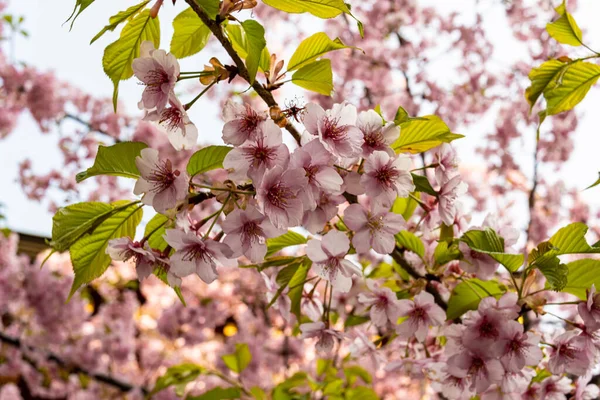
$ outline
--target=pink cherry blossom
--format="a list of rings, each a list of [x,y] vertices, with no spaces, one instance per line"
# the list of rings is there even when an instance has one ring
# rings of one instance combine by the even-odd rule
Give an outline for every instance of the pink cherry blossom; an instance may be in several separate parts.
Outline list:
[[[500,360],[507,371],[516,373],[522,370],[526,366],[534,366],[538,364],[543,357],[542,352],[538,345],[541,338],[531,332],[525,333],[521,324],[513,320],[507,321],[502,333],[502,339],[495,344],[502,348],[499,352],[500,356]]]
[[[400,127],[391,122],[384,125],[382,117],[375,110],[369,110],[359,113],[357,124],[363,135],[364,142],[362,146],[362,157],[366,158],[375,151],[385,151],[392,157],[394,153],[390,146],[400,136]]]
[[[378,204],[388,207],[392,205],[396,197],[408,197],[415,189],[411,175],[408,171],[411,165],[411,161],[407,156],[401,155],[393,157],[382,151],[374,151],[366,160],[364,167],[364,173],[361,178],[360,182],[365,189],[366,193]]]
[[[577,379],[576,384],[576,389],[575,393],[574,400],[595,400],[600,398],[600,388],[595,384],[588,384],[592,378],[592,374],[588,373],[586,375]]]
[[[435,176],[437,181],[440,185],[459,174],[457,169],[460,161],[453,147],[447,143],[443,143],[442,145],[438,146],[434,155],[434,162],[438,164],[435,169]]]
[[[218,262],[223,265],[231,266],[232,262],[228,260],[231,256],[231,250],[227,245],[208,239],[203,239],[194,232],[187,232],[177,229],[168,229],[164,237],[167,243],[177,251],[170,257],[171,263],[171,267],[170,271],[178,277],[184,277],[196,273],[204,282],[208,283],[212,282],[218,277],[216,267]]]
[[[266,239],[276,237],[285,233],[285,230],[275,228],[269,220],[263,215],[252,205],[248,205],[245,210],[237,209],[230,213],[222,224],[222,230],[227,234],[223,242],[233,250],[233,257],[238,257],[243,254],[254,263],[261,262],[264,258],[267,251]]]
[[[499,266],[498,262],[488,255],[471,249],[465,242],[459,242],[459,249],[462,253],[463,257],[460,261],[460,266],[464,271],[475,274],[479,278],[483,280],[489,280],[495,273]]]
[[[291,226],[296,226],[300,224],[303,216],[303,206],[302,202],[299,198],[299,191],[306,189],[307,180],[304,169],[288,169],[284,171],[281,166],[276,166],[266,172],[258,188],[256,197],[259,205],[259,210],[272,222],[274,226],[280,229],[285,229]]]
[[[333,166],[333,157],[325,148],[319,140],[313,140],[302,146],[296,149],[292,155],[290,161],[290,168],[304,168],[308,181],[308,188],[300,193],[306,210],[314,210],[317,206],[321,193],[329,194],[340,193],[343,180]]]
[[[186,198],[188,191],[188,177],[186,173],[173,168],[170,160],[163,161],[158,158],[158,151],[154,149],[146,148],[141,151],[141,156],[136,157],[136,164],[141,176],[137,181],[133,191],[137,195],[143,194],[142,203],[153,206],[156,211],[160,213],[164,213],[168,210],[176,206],[178,202]]]
[[[282,135],[281,130],[272,120],[268,120],[260,124],[259,128],[255,135],[242,145],[231,150],[226,156],[223,162],[223,166],[230,171],[230,178],[238,181],[250,178],[256,182],[260,181],[266,170],[278,166],[286,168],[289,160],[289,151],[286,145],[282,144]]]
[[[377,371],[383,364],[387,363],[387,359],[383,353],[377,349],[375,345],[367,336],[363,330],[355,329],[352,334],[356,337],[349,347],[350,355],[355,358],[362,357],[367,357],[375,368]]]
[[[493,229],[500,236],[504,239],[505,251],[509,250],[510,247],[516,244],[520,235],[519,230],[507,224],[500,223],[498,216],[494,214],[488,214],[484,220],[482,224],[483,228],[488,227]]]
[[[314,239],[309,240],[307,244],[306,253],[310,260],[312,260],[316,269],[316,273],[331,284],[333,288],[341,292],[348,292],[352,285],[351,275],[362,275],[361,269],[352,262],[344,258],[350,247],[350,241],[344,233],[336,230],[332,230],[324,236],[322,240]]]
[[[446,314],[435,302],[433,296],[429,293],[422,291],[411,300],[400,300],[398,304],[400,311],[399,317],[408,317],[401,324],[396,327],[396,332],[403,338],[408,338],[414,335],[420,343],[425,340],[430,326],[440,326],[446,321]]]
[[[135,75],[145,86],[139,106],[140,109],[151,110],[155,108],[158,113],[162,112],[172,94],[180,72],[179,64],[175,56],[160,49],[156,50],[152,41],[143,41],[140,47],[140,57],[133,60],[132,67]]]
[[[374,281],[368,278],[367,283],[370,292],[363,292],[358,295],[358,301],[366,307],[370,307],[370,311],[369,313],[372,323],[379,327],[385,328],[390,321],[394,326],[397,322],[401,312],[400,305],[395,293],[390,289],[386,287],[378,287]]]
[[[499,312],[508,320],[516,319],[519,315],[521,308],[518,304],[518,293],[508,291],[498,299],[492,296],[486,297],[480,301],[477,312],[480,313],[485,311],[488,309],[493,309]]]
[[[302,221],[302,226],[310,232],[314,234],[320,232],[329,221],[337,215],[338,211],[338,206],[347,200],[341,195],[329,195],[322,192],[318,199],[316,209],[305,211]]]
[[[540,394],[540,398],[544,400],[567,400],[567,395],[572,391],[571,382],[570,378],[564,377],[556,376],[552,376],[547,378],[541,383]]]
[[[587,293],[587,297],[586,301],[578,304],[578,310],[579,314],[583,320],[587,330],[594,331],[600,329],[600,293],[596,293],[595,285],[593,283],[591,287]]]
[[[334,347],[336,339],[341,340],[345,337],[343,334],[332,329],[327,328],[325,324],[321,321],[317,322],[300,324],[299,328],[302,333],[300,337],[304,339],[311,338],[317,338],[316,349],[318,353],[325,355],[331,353]]]
[[[440,217],[445,224],[449,226],[453,225],[457,214],[457,199],[466,193],[468,188],[467,184],[462,181],[460,176],[457,175],[441,184],[439,192],[439,201],[438,210]]]
[[[448,367],[447,363],[437,362],[436,363],[432,363],[427,367],[428,377],[433,380],[432,386],[437,392],[442,393],[450,400],[458,400],[469,399],[474,396],[474,392],[471,388],[471,379],[469,375],[460,377],[452,375],[448,371]]]
[[[310,103],[306,105],[306,110],[303,121],[305,127],[310,134],[317,136],[327,150],[337,157],[351,158],[359,155],[362,151],[361,147],[363,143],[363,134],[355,125],[357,121],[357,111],[355,106],[346,103],[340,104],[334,104],[332,108],[326,111],[320,106],[314,103]]]
[[[488,389],[493,383],[499,383],[502,379],[504,374],[504,370],[500,361],[489,357],[484,350],[470,351],[457,354],[448,359],[448,373],[459,378],[470,376],[471,380],[471,389],[476,391],[477,393],[481,393]]]
[[[258,132],[261,124],[268,119],[266,113],[258,113],[247,104],[241,105],[234,102],[230,99],[226,103],[223,110],[223,116],[225,123],[222,133],[224,142],[235,146],[239,146],[249,139],[253,139]]]
[[[198,136],[198,131],[196,127],[190,120],[184,107],[178,99],[173,94],[169,98],[170,107],[165,107],[162,111],[154,110],[149,112],[142,120],[149,121],[158,123],[158,127],[166,134],[172,146],[177,150],[186,150],[191,149],[197,144]]]
[[[323,304],[319,298],[319,293],[316,291],[314,286],[309,283],[306,283],[302,294],[301,307],[302,313],[310,319],[315,322],[321,319],[323,315],[324,309]]]
[[[351,204],[344,212],[344,222],[348,227],[354,231],[352,243],[358,253],[366,253],[371,249],[380,254],[389,254],[394,250],[395,244],[395,240],[394,235],[405,227],[405,221],[401,215],[389,212],[384,208],[375,207],[375,211],[370,212],[358,204]]]
[[[122,237],[124,238],[113,239],[109,241],[105,252],[114,260],[119,261],[126,261],[133,258],[135,262],[137,275],[139,280],[145,279],[153,273],[155,261],[155,258],[147,243],[143,245],[139,242],[135,242],[127,237]]]
[[[496,357],[501,355],[507,341],[506,336],[510,336],[505,333],[508,321],[502,313],[490,307],[480,309],[476,312],[470,313],[463,323],[466,327],[462,343],[464,346],[473,351],[485,351],[489,356]]]
[[[589,350],[585,338],[577,335],[575,331],[567,331],[556,338],[553,345],[550,350],[550,356],[548,364],[548,368],[551,373],[558,375],[566,372],[572,374],[580,376],[584,375],[592,365],[594,357]]]

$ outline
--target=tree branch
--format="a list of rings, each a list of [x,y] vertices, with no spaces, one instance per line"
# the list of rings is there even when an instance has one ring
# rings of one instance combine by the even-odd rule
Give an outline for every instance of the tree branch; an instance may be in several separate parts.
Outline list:
[[[250,84],[250,79],[248,71],[243,61],[234,49],[230,41],[225,35],[219,22],[212,20],[204,10],[199,6],[195,0],[185,0],[203,22],[211,31],[232,59],[236,65],[240,76]],[[278,104],[275,100],[271,92],[264,87],[261,83],[255,80],[252,86],[256,92],[265,102],[270,107],[278,107]],[[285,128],[294,138],[299,145],[301,136],[297,129],[288,121]]]
[[[138,387],[126,382],[117,379],[105,374],[95,373],[88,371],[79,366],[75,365],[64,360],[57,355],[51,352],[46,352],[24,344],[21,339],[9,336],[0,331],[0,342],[17,348],[21,350],[40,352],[44,353],[46,360],[56,363],[60,367],[65,369],[70,373],[83,374],[97,381],[113,387],[123,392],[129,392],[135,389],[140,389],[144,394],[148,394],[148,390],[143,387]],[[23,359],[37,370],[38,368],[37,363],[32,359],[23,354]]]

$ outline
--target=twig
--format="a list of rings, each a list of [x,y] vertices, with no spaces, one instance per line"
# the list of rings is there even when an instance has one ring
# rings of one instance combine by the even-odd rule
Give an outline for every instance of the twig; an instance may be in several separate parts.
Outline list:
[[[250,77],[247,69],[243,61],[234,49],[230,41],[225,35],[219,22],[211,19],[195,0],[185,0],[203,22],[211,31],[232,59],[236,65],[240,76],[250,84]],[[271,92],[265,88],[262,84],[255,80],[251,85],[256,92],[265,102],[270,107],[278,107],[278,104],[275,100]],[[299,145],[301,136],[297,129],[288,121],[285,128],[294,138]]]
[[[71,114],[65,114],[63,119],[70,119],[79,123],[85,126],[89,129],[94,132],[96,132],[109,137],[111,138],[117,143],[121,142],[121,140],[111,135],[107,132],[98,127],[93,126],[92,124],[87,121],[86,121],[75,115]]]

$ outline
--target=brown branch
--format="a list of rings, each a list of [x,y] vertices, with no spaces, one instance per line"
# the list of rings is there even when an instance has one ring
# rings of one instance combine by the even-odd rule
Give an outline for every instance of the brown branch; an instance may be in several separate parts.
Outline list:
[[[51,352],[46,352],[24,344],[21,339],[9,336],[0,331],[0,342],[20,349],[22,352],[27,351],[43,352],[45,359],[56,364],[70,373],[85,375],[97,381],[113,387],[123,392],[129,392],[135,389],[140,389],[144,394],[148,394],[148,390],[143,387],[138,387],[126,382],[119,380],[108,375],[90,372],[81,367],[68,362]],[[38,370],[38,364],[32,359],[23,354],[23,359],[37,370]]]
[[[93,126],[90,122],[86,121],[79,117],[75,115],[68,113],[64,115],[64,119],[70,119],[79,123],[87,127],[90,131],[99,133],[103,135],[107,136],[111,138],[116,142],[114,143],[120,143],[121,141],[120,139],[115,137],[111,135],[107,132],[98,127]]]
[[[250,84],[250,77],[247,69],[243,61],[234,49],[231,43],[224,33],[220,23],[210,18],[203,9],[199,6],[195,0],[185,0],[203,22],[211,31],[232,59],[236,65],[240,76]],[[256,92],[264,101],[270,107],[278,107],[278,104],[275,100],[271,92],[264,87],[261,83],[255,80],[251,85]],[[299,145],[300,143],[300,134],[296,128],[288,121],[285,128],[294,138]]]

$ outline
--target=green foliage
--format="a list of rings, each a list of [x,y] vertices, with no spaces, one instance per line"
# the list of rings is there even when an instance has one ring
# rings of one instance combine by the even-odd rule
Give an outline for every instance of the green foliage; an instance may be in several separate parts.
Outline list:
[[[421,258],[423,258],[425,253],[425,248],[423,243],[420,238],[415,235],[407,230],[404,230],[395,235],[396,243],[400,246],[416,254]]]
[[[303,263],[304,259],[303,257],[300,257],[279,271],[276,277],[276,282],[279,286],[278,290],[272,298],[267,306],[268,309],[274,304],[288,286],[288,285],[299,269]],[[303,271],[305,274],[308,271]],[[300,283],[304,282],[302,280]]]
[[[410,117],[408,113],[403,107],[399,106],[396,113],[394,118],[394,122],[396,125],[400,125],[405,122],[409,121]]]
[[[132,63],[135,58],[139,57],[141,43],[147,40],[153,42],[155,47],[158,47],[160,43],[160,27],[158,17],[151,18],[149,8],[138,14],[126,24],[121,33],[119,39],[111,44],[105,49],[103,59],[103,67],[104,71],[112,81],[114,86],[113,99],[113,104],[116,111],[119,82],[130,78],[133,74]]]
[[[198,376],[204,372],[204,370],[200,365],[185,363],[168,368],[168,369],[164,375],[158,378],[154,387],[150,393],[151,396],[171,386],[175,386],[184,385],[195,380]]]
[[[550,36],[552,37],[560,43],[567,44],[573,46],[579,46],[583,44],[582,39],[582,33],[576,22],[570,13],[567,12],[564,0],[560,6],[555,9],[560,16],[557,20],[546,25],[546,29]]]
[[[210,30],[201,20],[192,8],[188,8],[175,17],[173,21],[174,32],[170,44],[170,51],[176,58],[184,58],[195,54],[201,51],[206,45],[211,34]]]
[[[135,162],[136,158],[140,155],[141,150],[148,147],[145,143],[139,142],[123,142],[108,146],[104,146],[100,145],[93,166],[75,176],[78,183],[92,176],[105,175],[118,176],[136,179],[139,178],[140,174]]]
[[[422,192],[437,197],[438,193],[434,190],[426,176],[411,173],[414,185],[415,185],[415,190],[418,192]]]
[[[261,24],[254,20],[246,20],[241,24],[244,31],[247,45],[246,48],[247,53],[246,60],[246,66],[249,74],[250,84],[253,84],[260,64],[263,51],[266,47],[265,32],[264,28]]]
[[[214,146],[208,146],[201,149],[193,154],[188,162],[187,171],[190,177],[216,169],[223,168],[223,161],[225,157],[233,147],[213,145]]]
[[[437,116],[431,115],[418,118],[408,119],[400,124],[401,128],[400,137],[390,146],[398,153],[410,153],[415,154],[424,152],[433,148],[445,142],[448,143],[456,139],[464,137],[463,135],[452,133],[447,125]]]
[[[68,250],[70,246],[85,234],[91,231],[114,212],[114,207],[108,204],[100,202],[87,202],[73,204],[59,209],[53,217],[52,235],[52,239],[49,244],[55,250],[61,252]]]
[[[525,96],[530,106],[531,110],[540,96],[547,88],[550,83],[561,71],[567,64],[559,60],[550,60],[545,62],[537,68],[533,68],[529,73],[529,77],[531,84],[525,91]]]
[[[217,387],[197,396],[187,396],[186,400],[216,400],[239,399],[242,393],[240,388],[235,387],[231,387],[225,388]]]
[[[303,66],[292,75],[292,82],[297,85],[305,89],[329,96],[333,90],[333,75],[331,67],[331,63],[329,59],[322,59]]]
[[[493,296],[497,298],[503,295],[506,290],[500,283],[494,280],[484,281],[477,279],[467,279],[458,284],[453,290],[448,302],[447,317],[448,320],[453,320],[460,317],[469,310],[476,310],[481,300],[486,297]]]
[[[106,270],[111,262],[111,258],[106,254],[106,250],[109,240],[124,237],[134,238],[137,225],[141,222],[142,214],[141,206],[136,202],[119,201],[111,204],[114,208],[113,212],[106,218],[101,221],[91,232],[84,235],[70,246],[70,254],[75,276],[69,296],[69,299],[80,286],[84,285],[101,276]]]
[[[346,395],[345,400],[379,400],[379,398],[373,389],[363,386],[359,386],[361,387],[351,388],[346,391]]]
[[[250,387],[250,392],[255,400],[268,400],[268,397],[266,393],[260,387],[256,386],[255,386],[251,388]]]
[[[583,300],[586,300],[586,291],[590,289],[593,283],[596,288],[600,288],[600,260],[594,259],[582,259],[565,264],[568,270],[568,282],[562,291],[572,294]]]
[[[151,0],[145,0],[138,4],[134,5],[130,7],[124,11],[121,11],[115,15],[111,16],[109,19],[109,24],[104,27],[99,33],[94,36],[90,43],[91,44],[93,43],[102,36],[108,31],[114,31],[117,26],[131,18],[132,18],[144,8]]]
[[[392,206],[391,212],[402,215],[407,222],[413,214],[415,210],[418,205],[417,201],[410,197],[405,198],[397,197]],[[412,195],[420,199],[420,192],[414,192]]]
[[[145,228],[144,237],[146,237],[150,247],[162,251],[164,251],[168,245],[163,237],[170,222],[170,219],[166,216],[162,214],[156,214],[148,223]]]
[[[297,399],[300,397],[295,397],[296,393],[294,389],[306,387],[309,383],[308,375],[304,372],[297,372],[292,376],[279,384],[273,389],[272,398],[274,400],[288,400]]]
[[[371,320],[368,316],[362,316],[351,314],[349,315],[348,315],[344,322],[345,329],[346,328],[363,324]]]
[[[218,15],[220,7],[220,0],[195,0],[195,1],[208,15],[211,19],[215,20],[217,15]]]
[[[267,248],[267,252],[266,257],[268,257],[287,247],[305,244],[307,243],[307,238],[300,234],[293,231],[288,231],[288,232],[280,236],[266,240]]]
[[[326,19],[333,18],[343,13],[350,14],[350,10],[343,0],[263,0],[264,3],[279,10],[289,13],[303,13],[308,12],[317,17]]]
[[[356,381],[359,377],[364,383],[369,384],[372,382],[372,378],[368,371],[361,367],[357,365],[353,366],[350,366],[343,369],[348,384],[352,386]]]
[[[239,374],[248,366],[252,358],[248,345],[244,343],[236,343],[236,351],[232,354],[224,355],[221,357],[224,362],[229,369]]]
[[[287,294],[291,301],[291,311],[300,321],[301,311],[301,303],[302,295],[304,287],[304,283],[306,280],[309,269],[310,270],[312,263],[308,258],[305,258],[298,268],[296,270],[294,274],[288,283],[290,290]]]
[[[72,29],[74,23],[81,13],[95,1],[96,0],[76,0],[76,3],[73,12],[65,22],[65,23],[71,21],[70,29]]]
[[[449,243],[446,241],[440,241],[436,247],[434,251],[434,257],[436,264],[440,266],[445,264],[451,261],[459,259],[462,255],[459,249],[457,244],[455,242]]]
[[[600,185],[600,171],[599,173],[599,178],[592,184],[586,188],[586,190],[597,186]]]
[[[461,240],[468,245],[471,249],[481,253],[485,253],[504,266],[511,272],[516,272],[524,263],[524,256],[521,254],[510,254],[504,252],[504,239],[498,235],[492,228],[487,228],[484,230],[471,230],[467,232],[462,236]]]
[[[319,57],[329,52],[341,49],[349,48],[338,38],[331,40],[324,32],[319,32],[302,41],[288,62],[288,71],[296,70],[314,61]]]
[[[544,91],[544,96],[547,102],[547,115],[553,115],[570,110],[583,100],[588,91],[597,81],[600,77],[600,67],[599,65],[579,60],[574,62],[567,64],[550,81]]]

